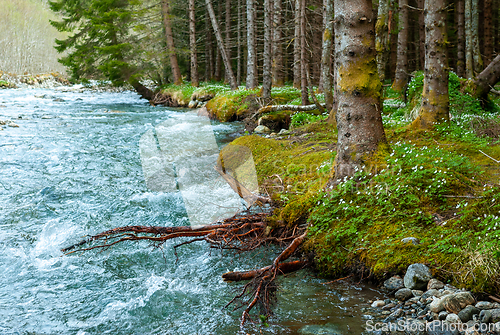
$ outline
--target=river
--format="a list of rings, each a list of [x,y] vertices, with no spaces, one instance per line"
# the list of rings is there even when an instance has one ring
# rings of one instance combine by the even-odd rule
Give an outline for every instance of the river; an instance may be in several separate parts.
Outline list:
[[[0,137],[0,334],[237,334],[361,334],[364,320],[361,308],[368,306],[368,300],[383,295],[372,287],[341,282],[329,284],[304,270],[279,279],[280,290],[274,316],[269,320],[269,328],[253,323],[240,330],[239,323],[241,312],[223,308],[238,291],[240,284],[222,282],[221,274],[227,271],[255,268],[269,264],[278,251],[273,248],[242,255],[210,249],[203,241],[180,247],[177,261],[172,248],[178,241],[167,242],[162,249],[151,248],[147,243],[133,243],[118,245],[108,250],[94,250],[81,254],[62,255],[60,249],[78,241],[86,235],[125,225],[189,225],[188,212],[180,192],[153,191],[147,188],[141,163],[139,144],[142,136],[162,122],[175,120],[181,123],[197,122],[194,111],[150,106],[133,93],[100,93],[85,91],[34,89],[0,90],[0,120],[13,120],[19,128],[3,126]],[[237,123],[225,124],[212,122],[212,129],[219,147],[230,141],[243,126]]]

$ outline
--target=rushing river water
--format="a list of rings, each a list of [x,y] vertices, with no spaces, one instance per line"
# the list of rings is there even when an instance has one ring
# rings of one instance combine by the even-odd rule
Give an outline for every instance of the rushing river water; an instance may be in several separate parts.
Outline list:
[[[186,208],[180,193],[148,191],[141,165],[139,143],[142,135],[165,120],[177,120],[184,123],[194,122],[196,115],[191,111],[152,107],[132,93],[100,93],[34,89],[0,90],[0,119],[14,121],[20,128],[5,127],[0,136],[0,334],[234,334],[238,333],[305,334],[361,334],[364,321],[360,308],[367,306],[367,300],[382,295],[368,287],[353,287],[343,283],[322,285],[326,282],[303,270],[279,279],[280,291],[274,317],[266,328],[251,324],[241,331],[238,324],[241,312],[223,308],[241,285],[222,282],[221,274],[227,271],[252,268],[269,264],[278,251],[271,248],[247,256],[211,250],[202,241],[179,248],[177,262],[172,247],[176,242],[167,242],[162,250],[151,248],[145,243],[122,244],[106,251],[93,250],[80,255],[63,256],[60,249],[78,241],[85,235],[124,225],[188,225]],[[228,141],[243,127],[239,124],[211,123],[220,146]]]

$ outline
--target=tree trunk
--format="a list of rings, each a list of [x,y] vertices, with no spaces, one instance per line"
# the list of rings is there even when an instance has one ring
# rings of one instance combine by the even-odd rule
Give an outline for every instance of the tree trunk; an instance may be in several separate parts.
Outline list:
[[[482,99],[486,98],[488,93],[495,84],[500,81],[500,55],[497,55],[490,63],[477,77],[475,81],[476,88],[475,92],[475,96]]]
[[[424,12],[424,0],[417,0],[419,11],[419,20],[418,18],[419,26],[419,59],[420,69],[424,70],[425,64],[425,26],[424,17],[425,19]]]
[[[483,22],[484,28],[483,30],[484,34],[484,65],[487,66],[491,62],[493,55],[493,7],[492,0],[484,0],[484,13],[483,11],[484,18]]]
[[[212,24],[213,28],[217,41],[218,46],[226,69],[226,75],[229,81],[232,90],[237,90],[238,86],[231,67],[230,65],[230,61],[226,53],[225,47],[215,14],[211,1],[212,0],[206,0],[206,4]]]
[[[465,66],[466,78],[470,79],[474,78],[474,74],[473,51],[473,43],[472,20],[472,0],[465,0],[465,31],[466,41],[465,46],[466,44],[465,51]]]
[[[436,124],[449,120],[448,70],[447,60],[446,37],[446,23],[447,19],[446,4],[446,0],[425,0],[425,6],[426,52],[424,78],[424,84],[422,96],[422,102],[417,119],[412,124],[413,127],[424,129],[432,128]]]
[[[399,0],[399,24],[398,26],[399,30],[398,37],[397,56],[397,60],[395,78],[392,88],[396,91],[403,95],[407,84],[408,78],[408,58],[407,54],[408,44],[408,0]]]
[[[335,0],[334,4],[335,20],[335,55],[337,67],[337,78],[336,91],[338,102],[338,107],[336,116],[338,132],[337,153],[335,160],[335,178],[334,182],[338,182],[358,171],[370,156],[387,143],[382,123],[380,98],[381,86],[377,70],[375,43],[375,17],[373,13],[371,0],[353,0],[349,1]]]
[[[381,82],[383,83],[385,79],[385,74],[387,63],[389,56],[390,45],[389,44],[390,39],[389,22],[390,0],[380,0],[378,10],[378,16],[376,24],[376,40],[375,44],[377,53],[377,64],[378,74]]]
[[[212,31],[211,25],[209,17],[208,10],[206,10],[205,29],[206,33],[205,56],[205,81],[209,81],[213,80],[213,73],[214,75],[213,66],[213,52],[212,39],[212,35],[211,31]]]
[[[216,48],[216,52],[215,73],[215,80],[219,82],[220,81],[222,80],[222,62],[223,64],[222,55],[220,49],[221,48]],[[216,18],[217,23],[222,21],[222,2],[218,0],[217,13],[217,20]],[[217,36],[216,39],[217,41]],[[218,45],[218,40],[217,43]]]
[[[301,51],[300,46],[300,37],[301,25],[300,16],[301,0],[295,0],[294,21],[294,31],[293,66],[293,87],[299,89],[301,86],[301,70],[300,55]]]
[[[464,0],[458,0],[457,5],[457,75],[460,77],[465,77],[465,18],[464,14],[465,8],[465,4]]]
[[[325,10],[324,14],[325,18],[325,23],[323,37],[323,42],[321,63],[322,77],[322,86],[325,98],[326,108],[329,113],[332,109],[333,105],[332,80],[331,75],[331,57],[333,41],[333,0],[324,0]]]
[[[225,48],[227,56],[229,60],[229,63],[232,69],[231,58],[231,27],[231,0],[226,0],[225,7]]]
[[[237,0],[237,13],[238,17],[237,26],[237,79],[236,77],[237,85],[239,86],[241,85],[242,71],[241,61],[242,55],[241,45],[242,33],[241,35],[242,27],[242,17],[241,4],[241,0]]]
[[[176,51],[174,44],[170,14],[169,4],[169,0],[162,0],[161,4],[162,8],[162,15],[166,38],[167,49],[170,61],[174,83],[178,85],[182,84],[182,78],[177,58]]]
[[[306,4],[306,0],[300,0],[300,58],[301,80],[301,95],[302,105],[309,105],[310,103],[308,97],[308,82],[307,77],[309,72],[307,69],[308,65],[306,51],[306,18],[305,14]]]
[[[271,100],[272,73],[271,75],[272,49],[272,42],[271,19],[271,12],[272,14],[271,1],[273,0],[264,0],[264,35],[263,68],[263,75],[262,98],[266,101]]]
[[[247,60],[247,68],[246,89],[254,89],[257,85],[257,68],[256,70],[257,61],[255,39],[255,15],[254,0],[246,0],[247,12],[247,54],[248,52]]]
[[[275,86],[284,86],[283,73],[283,58],[282,35],[282,0],[274,0],[273,17],[273,60],[272,64],[273,84]]]
[[[480,51],[479,36],[479,5],[478,0],[472,0],[472,40],[473,60],[473,64],[474,75],[480,73],[483,69],[483,63]]]
[[[189,0],[189,22],[190,42],[191,64],[190,70],[191,72],[191,85],[195,87],[199,87],[198,63],[197,55],[196,40],[196,29],[195,6],[195,0]]]

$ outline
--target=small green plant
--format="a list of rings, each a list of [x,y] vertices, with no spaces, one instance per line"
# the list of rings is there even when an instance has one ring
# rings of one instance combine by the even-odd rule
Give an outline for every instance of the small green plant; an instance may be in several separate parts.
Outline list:
[[[326,115],[318,115],[310,113],[302,112],[297,112],[291,115],[291,126],[293,127],[297,127],[302,126],[306,124],[316,122],[322,120],[323,120],[328,116]]]
[[[267,316],[265,315],[259,315],[259,317],[263,327],[269,327],[269,324],[267,322]]]

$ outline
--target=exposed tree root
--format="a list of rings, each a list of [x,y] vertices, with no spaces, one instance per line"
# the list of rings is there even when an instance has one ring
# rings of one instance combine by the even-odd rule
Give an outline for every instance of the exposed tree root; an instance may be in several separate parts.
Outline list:
[[[270,214],[264,213],[243,215],[239,214],[215,224],[194,227],[188,226],[172,227],[150,226],[128,226],[111,229],[89,237],[62,250],[66,255],[96,249],[107,249],[121,242],[146,240],[153,243],[154,247],[159,247],[168,240],[180,237],[190,237],[191,239],[174,246],[175,251],[178,247],[198,241],[205,241],[215,248],[236,250],[240,252],[253,250],[263,245],[274,243],[282,244],[292,241],[275,259],[271,265],[258,269],[247,271],[226,273],[222,275],[225,281],[234,281],[251,280],[243,288],[242,292],[230,301],[228,305],[235,304],[235,309],[246,307],[242,314],[241,325],[250,319],[249,314],[251,309],[258,305],[260,306],[260,314],[271,315],[271,306],[274,301],[277,288],[275,281],[276,276],[299,270],[307,266],[308,262],[304,260],[285,262],[295,252],[306,237],[306,228],[296,228],[292,229],[282,228],[275,230],[272,237],[267,233],[266,217]]]

